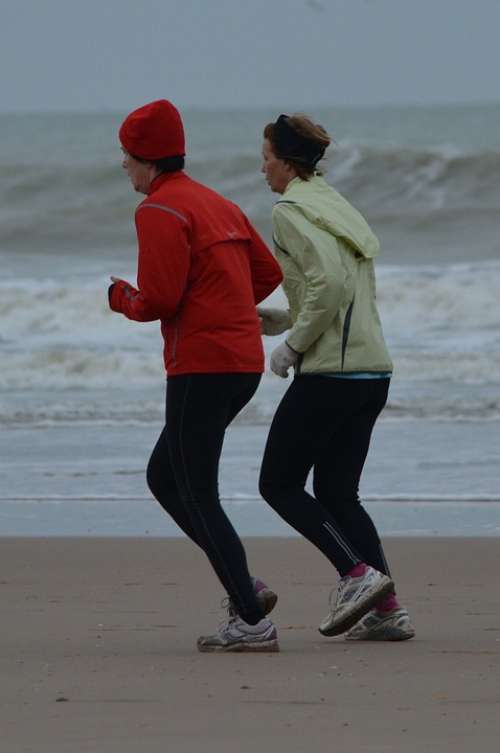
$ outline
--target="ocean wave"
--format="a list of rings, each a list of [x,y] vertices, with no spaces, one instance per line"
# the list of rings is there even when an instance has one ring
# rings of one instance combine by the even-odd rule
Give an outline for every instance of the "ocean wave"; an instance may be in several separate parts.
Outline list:
[[[446,325],[462,331],[478,326],[488,329],[500,326],[500,311],[496,305],[500,297],[500,262],[479,262],[472,264],[402,266],[398,265],[380,266],[377,271],[379,304],[398,327],[402,325],[411,330]],[[156,324],[134,326],[109,311],[107,296],[108,279],[100,276],[82,284],[75,279],[61,280],[26,277],[0,281],[0,309],[2,333],[10,333],[13,340],[46,331],[73,333],[72,339],[78,341],[83,333],[93,341],[105,336],[106,329],[114,339],[120,330],[129,340],[134,330],[141,340]],[[277,291],[279,305],[284,304],[285,299],[282,291]]]
[[[445,350],[458,338],[464,350],[472,349],[476,337],[478,346],[481,342],[481,333],[488,339],[500,330],[500,261],[483,262],[442,265],[404,266],[396,265],[380,266],[377,271],[377,297],[379,306],[383,314],[385,328],[389,338],[399,345],[407,340],[424,347],[435,341],[438,347]],[[418,338],[419,331],[423,340]]]
[[[73,348],[62,345],[58,347],[49,347],[24,354],[12,352],[2,346],[3,364],[0,380],[0,389],[5,396],[12,390],[22,389],[31,391],[48,388],[58,391],[71,389],[84,390],[104,389],[108,390],[121,389],[125,383],[137,387],[148,389],[163,382],[165,378],[160,347],[147,354],[142,348],[130,352],[116,348],[107,354],[96,348]],[[474,352],[427,351],[416,348],[412,351],[403,351],[392,350],[396,378],[407,383],[434,382],[452,390],[455,385],[462,384],[473,386],[492,385],[500,386],[500,356],[498,352],[491,355]],[[272,381],[275,377],[268,373],[264,379]]]
[[[4,401],[0,392],[0,427],[42,429],[66,425],[139,426],[161,427],[164,421],[164,403],[162,394],[155,400],[141,398],[137,393],[128,391],[123,378],[121,384],[113,387],[115,393],[113,401],[101,394],[93,395],[91,391],[81,392],[74,391],[66,400],[45,394],[44,399],[23,405],[20,399]],[[468,400],[459,395],[455,396],[443,394],[433,399],[420,399],[408,390],[405,399],[389,399],[379,421],[386,422],[412,420],[430,422],[459,422],[500,421],[500,397],[477,395],[472,399]],[[258,392],[251,402],[235,420],[234,424],[269,427],[279,401],[273,390],[269,390],[269,377],[264,377]],[[122,399],[116,399],[116,393],[121,390]]]
[[[326,166],[327,178],[365,212],[376,225],[384,226],[394,222],[405,222],[408,233],[435,223],[452,220],[459,213],[467,212],[468,222],[474,225],[491,218],[497,222],[500,203],[500,151],[467,152],[448,147],[422,149],[377,147],[360,143],[340,142]],[[91,255],[94,248],[133,242],[132,214],[137,201],[121,168],[109,161],[100,163],[34,164],[11,163],[3,168],[0,183],[0,250],[65,249],[86,246]],[[192,176],[210,185],[241,205],[259,226],[268,229],[270,211],[273,200],[262,178],[259,155],[240,149],[214,154],[197,153],[188,162],[188,170]]]
[[[328,175],[341,189],[347,192],[365,207],[378,213],[387,208],[400,210],[410,207],[415,211],[419,209],[441,210],[463,208],[498,209],[500,197],[500,189],[497,178],[500,167],[500,152],[488,151],[467,153],[448,146],[420,149],[407,147],[394,149],[343,143],[333,156]]]
[[[120,384],[124,377],[140,384],[154,382],[162,377],[162,344],[158,323],[136,324],[111,312],[107,300],[107,279],[98,279],[84,284],[26,279],[0,282],[0,351],[2,358],[0,389],[28,388],[51,384],[54,388],[95,386],[108,387]],[[397,373],[404,379],[428,379],[481,384],[500,380],[500,262],[473,264],[413,267],[393,266],[380,268],[378,276],[378,301],[387,340],[395,361]],[[274,338],[264,338],[267,355],[275,345]],[[283,293],[278,290],[275,297],[277,305],[285,305]]]

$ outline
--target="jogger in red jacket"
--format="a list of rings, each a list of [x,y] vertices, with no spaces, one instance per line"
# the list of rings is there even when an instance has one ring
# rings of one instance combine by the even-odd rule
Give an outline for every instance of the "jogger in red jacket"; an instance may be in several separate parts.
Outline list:
[[[226,427],[256,392],[264,366],[260,321],[255,307],[281,283],[282,275],[277,262],[240,209],[217,193],[190,178],[183,170],[185,149],[183,125],[179,113],[171,103],[161,99],[139,108],[127,117],[118,132],[124,153],[123,165],[135,190],[147,195],[137,209],[135,219],[139,245],[137,287],[114,277],[108,294],[111,309],[137,321],[161,320],[167,381],[166,425],[151,456],[146,477],[152,493],[188,536],[204,550],[229,596],[229,620],[213,635],[200,638],[197,645],[201,651],[222,650],[278,651],[276,628],[265,615],[273,607],[277,597],[265,584],[249,575],[244,548],[220,504],[218,493],[218,466]]]

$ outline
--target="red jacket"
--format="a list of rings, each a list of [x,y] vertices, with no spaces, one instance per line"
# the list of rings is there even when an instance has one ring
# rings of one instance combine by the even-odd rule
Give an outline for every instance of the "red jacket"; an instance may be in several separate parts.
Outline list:
[[[109,294],[110,308],[140,322],[161,319],[161,328],[165,343],[164,352],[165,365],[169,375],[217,372],[263,372],[264,357],[259,319],[255,306],[270,294],[282,281],[280,267],[265,244],[238,207],[180,171],[159,175],[152,183],[149,195],[137,208],[135,217],[138,240],[138,291],[123,280],[111,286]]]

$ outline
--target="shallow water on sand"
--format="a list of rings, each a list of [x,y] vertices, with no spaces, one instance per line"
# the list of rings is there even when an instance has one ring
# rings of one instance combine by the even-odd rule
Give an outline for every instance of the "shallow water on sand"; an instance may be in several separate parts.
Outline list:
[[[0,435],[0,534],[7,535],[179,535],[179,531],[150,496],[145,483],[145,465],[161,425],[119,427],[88,424],[36,430],[19,428]],[[376,427],[361,487],[362,497],[384,535],[419,535],[500,536],[500,472],[497,449],[500,426],[498,422],[459,422],[385,421]],[[224,506],[242,536],[295,535],[258,496],[257,485],[259,467],[267,432],[267,426],[234,425],[228,432],[222,460],[220,489]]]

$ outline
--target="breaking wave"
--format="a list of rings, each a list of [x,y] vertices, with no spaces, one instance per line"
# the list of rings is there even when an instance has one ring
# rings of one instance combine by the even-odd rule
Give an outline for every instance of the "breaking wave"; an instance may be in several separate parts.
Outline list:
[[[332,182],[369,216],[370,221],[382,232],[393,225],[403,226],[408,234],[431,230],[463,218],[465,212],[469,226],[498,224],[500,201],[500,151],[463,152],[451,147],[422,149],[377,147],[343,141],[324,168]],[[3,169],[0,184],[0,250],[68,252],[83,248],[91,255],[101,249],[134,244],[131,216],[137,202],[119,166],[113,163],[102,162],[98,164],[8,164]],[[270,212],[273,199],[262,180],[258,155],[238,150],[209,156],[198,152],[187,164],[192,176],[211,185],[242,206],[263,232],[268,232]]]

